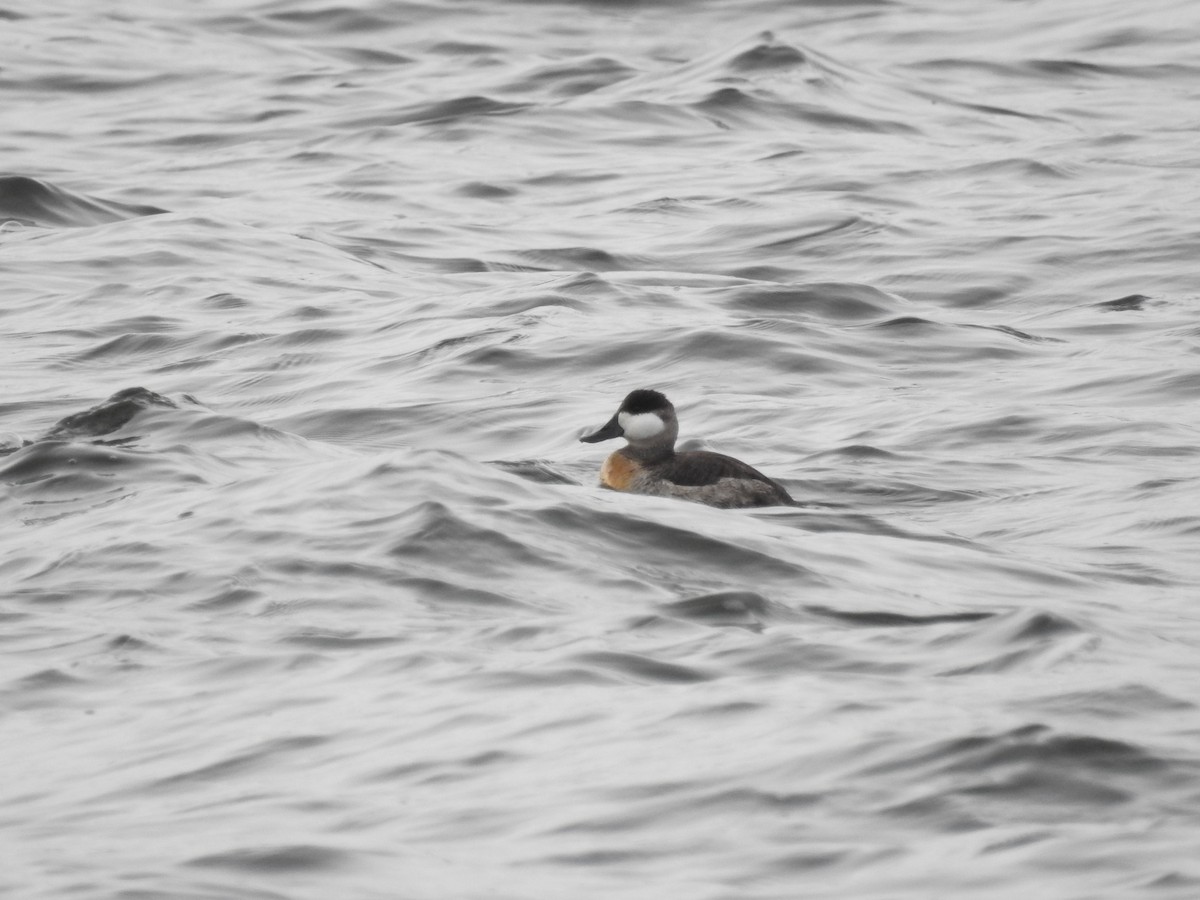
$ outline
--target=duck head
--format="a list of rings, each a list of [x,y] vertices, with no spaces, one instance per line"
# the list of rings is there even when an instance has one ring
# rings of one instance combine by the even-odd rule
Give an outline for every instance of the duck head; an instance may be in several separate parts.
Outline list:
[[[581,438],[582,442],[594,443],[623,436],[628,442],[629,447],[639,455],[653,456],[672,453],[678,434],[678,422],[674,407],[663,394],[655,390],[639,389],[628,394],[613,417],[597,431]]]

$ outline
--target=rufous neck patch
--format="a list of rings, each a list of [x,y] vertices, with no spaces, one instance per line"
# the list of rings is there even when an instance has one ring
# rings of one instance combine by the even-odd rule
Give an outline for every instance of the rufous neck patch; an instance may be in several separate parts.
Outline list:
[[[630,483],[640,467],[635,461],[617,451],[609,455],[602,465],[600,476],[601,482],[607,487],[621,491],[628,490]]]

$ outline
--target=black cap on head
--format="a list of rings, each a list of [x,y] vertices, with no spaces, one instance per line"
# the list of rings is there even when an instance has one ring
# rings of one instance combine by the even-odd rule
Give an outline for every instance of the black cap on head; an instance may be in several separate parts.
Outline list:
[[[637,389],[628,394],[621,404],[620,411],[636,415],[666,408],[671,405],[664,395],[658,391],[646,389]]]

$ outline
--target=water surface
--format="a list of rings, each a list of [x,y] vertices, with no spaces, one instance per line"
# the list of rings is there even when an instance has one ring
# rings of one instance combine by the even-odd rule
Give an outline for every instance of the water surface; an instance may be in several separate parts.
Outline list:
[[[0,575],[0,716],[4,727],[0,887],[21,898],[565,898],[1180,898],[1200,894],[1200,614],[1195,611],[1200,367],[1194,270],[1200,9],[1188,3],[631,3],[117,3],[15,2],[0,5],[5,173],[0,179]],[[595,482],[605,447],[578,443],[636,386],[665,390],[678,407],[685,444],[740,456],[783,483],[806,507],[738,512],[604,491]]]

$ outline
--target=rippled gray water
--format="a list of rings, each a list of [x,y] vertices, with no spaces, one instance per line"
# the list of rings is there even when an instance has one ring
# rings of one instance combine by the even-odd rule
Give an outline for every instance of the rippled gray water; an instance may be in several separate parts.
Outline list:
[[[0,764],[0,892],[23,898],[861,898],[865,900],[1200,897],[1199,325],[1196,281],[1200,7],[1191,3],[1025,2],[367,3],[0,0],[0,277]],[[597,488],[604,447],[577,443],[634,387],[659,387],[677,403],[686,445],[735,454],[784,483],[807,507],[734,512]]]

